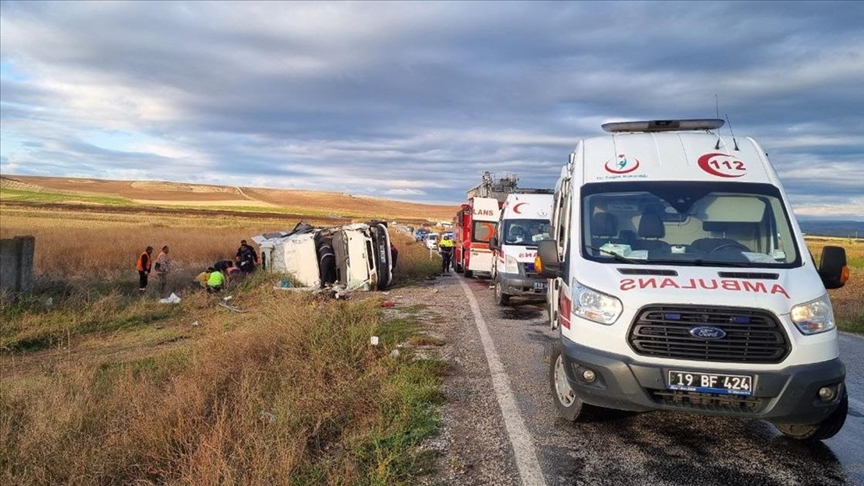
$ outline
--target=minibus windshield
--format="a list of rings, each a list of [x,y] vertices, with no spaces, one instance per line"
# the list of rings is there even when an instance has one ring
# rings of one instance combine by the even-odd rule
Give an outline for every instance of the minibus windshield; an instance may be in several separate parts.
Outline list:
[[[778,188],[769,184],[690,181],[669,182],[621,182],[588,184],[582,187],[582,253],[585,258],[600,262],[615,262],[614,256],[618,255],[636,263],[789,268],[801,265],[801,258],[791,224]]]

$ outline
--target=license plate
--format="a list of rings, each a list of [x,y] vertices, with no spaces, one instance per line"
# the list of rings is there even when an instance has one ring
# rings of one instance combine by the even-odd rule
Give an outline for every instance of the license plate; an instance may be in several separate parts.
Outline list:
[[[533,286],[535,291],[546,291],[547,289],[547,283],[545,282],[534,282]]]
[[[753,377],[748,375],[733,375],[697,372],[674,371],[670,370],[667,377],[667,389],[698,392],[703,393],[726,394],[749,396],[753,395]]]

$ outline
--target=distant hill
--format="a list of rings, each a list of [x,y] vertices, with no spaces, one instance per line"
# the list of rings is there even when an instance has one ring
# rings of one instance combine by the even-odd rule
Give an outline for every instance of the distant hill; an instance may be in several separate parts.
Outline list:
[[[808,235],[817,236],[822,236],[864,238],[864,222],[845,220],[799,220],[799,224],[803,232]]]
[[[458,210],[458,206],[431,205],[379,198],[355,196],[345,193],[210,185],[155,181],[125,181],[93,179],[5,175],[0,178],[0,202],[64,205],[70,204],[110,206],[117,208],[151,207],[180,209],[282,213],[338,218],[374,218],[409,221],[450,221]]]

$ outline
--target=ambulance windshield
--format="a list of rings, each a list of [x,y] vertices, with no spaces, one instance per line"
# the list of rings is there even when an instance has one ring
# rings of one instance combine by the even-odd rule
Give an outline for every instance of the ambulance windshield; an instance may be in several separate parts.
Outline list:
[[[671,182],[629,182],[589,184],[582,188],[582,215],[583,255],[588,259],[604,262],[626,259],[635,263],[650,263],[755,267],[795,267],[802,263],[791,225],[777,188],[769,184],[685,182]]]
[[[538,241],[550,238],[550,221],[547,219],[509,219],[504,221],[502,236],[504,244],[516,244],[528,246],[536,246]]]

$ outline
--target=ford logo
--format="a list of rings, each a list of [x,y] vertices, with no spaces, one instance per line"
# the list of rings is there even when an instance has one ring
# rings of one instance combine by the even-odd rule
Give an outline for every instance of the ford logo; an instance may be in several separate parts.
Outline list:
[[[713,327],[695,327],[690,330],[689,334],[694,337],[707,340],[720,339],[724,338],[726,336],[726,332],[721,329]]]

